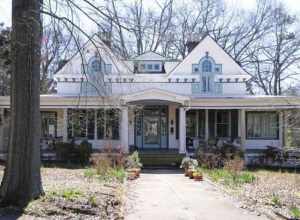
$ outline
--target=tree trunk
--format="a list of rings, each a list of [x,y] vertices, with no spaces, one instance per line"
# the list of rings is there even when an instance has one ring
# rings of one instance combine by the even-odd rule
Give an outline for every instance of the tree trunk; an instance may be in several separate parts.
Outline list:
[[[13,0],[12,3],[12,67],[11,93],[11,125],[10,138],[7,162],[0,190],[1,196],[1,206],[15,205],[23,207],[27,205],[29,201],[38,197],[43,193],[40,171],[40,102],[39,94],[40,84],[41,33],[42,28],[40,14],[41,0]]]

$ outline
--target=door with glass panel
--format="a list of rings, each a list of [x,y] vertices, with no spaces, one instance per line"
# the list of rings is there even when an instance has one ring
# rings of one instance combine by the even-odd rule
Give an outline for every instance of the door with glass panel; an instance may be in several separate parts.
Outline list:
[[[135,124],[135,143],[138,148],[151,149],[164,148],[168,148],[168,126],[167,107],[163,106],[146,106],[143,110],[136,113]]]

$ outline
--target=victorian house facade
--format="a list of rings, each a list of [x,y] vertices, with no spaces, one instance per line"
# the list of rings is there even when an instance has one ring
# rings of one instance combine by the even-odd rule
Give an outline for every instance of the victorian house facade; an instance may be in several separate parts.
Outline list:
[[[191,148],[195,148],[210,138],[238,143],[247,151],[264,149],[268,146],[284,147],[284,123],[285,111],[289,109],[296,109],[300,107],[300,99],[296,97],[274,96],[255,96],[247,94],[246,85],[249,76],[210,36],[206,36],[199,42],[194,42],[189,54],[181,61],[169,59],[153,52],[148,52],[127,60],[115,55],[108,45],[96,37],[95,42],[88,42],[80,52],[74,55],[66,65],[54,76],[57,83],[57,94],[49,95],[41,95],[42,131],[43,138],[53,137],[60,138],[64,141],[87,139],[92,144],[95,150],[100,150],[107,145],[123,148],[127,153],[132,146],[141,150],[172,150],[184,155]],[[7,143],[8,133],[9,97],[0,97],[0,103],[2,124],[0,129],[2,150]]]

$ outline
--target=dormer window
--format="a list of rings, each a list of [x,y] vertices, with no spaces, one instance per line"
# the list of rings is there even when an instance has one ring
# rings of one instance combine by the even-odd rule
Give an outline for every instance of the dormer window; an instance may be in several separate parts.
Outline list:
[[[138,72],[141,73],[163,73],[163,63],[160,61],[139,61],[138,68],[139,66]]]

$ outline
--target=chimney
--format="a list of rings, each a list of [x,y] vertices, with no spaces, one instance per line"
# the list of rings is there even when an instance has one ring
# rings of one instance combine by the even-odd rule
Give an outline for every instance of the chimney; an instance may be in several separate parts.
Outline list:
[[[99,38],[110,48],[112,47],[112,36],[111,32],[107,31],[102,31],[98,33]]]
[[[186,45],[188,50],[188,54],[189,53],[197,46],[200,41],[200,35],[195,33],[190,33],[192,34],[188,34],[190,35],[188,36]]]

